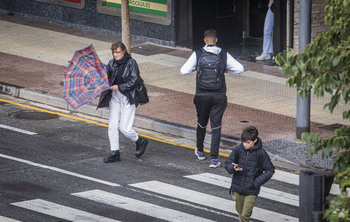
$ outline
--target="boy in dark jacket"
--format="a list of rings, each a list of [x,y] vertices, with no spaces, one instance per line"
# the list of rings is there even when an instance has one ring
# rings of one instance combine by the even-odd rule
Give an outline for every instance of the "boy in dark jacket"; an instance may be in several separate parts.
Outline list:
[[[236,201],[236,209],[239,215],[240,222],[249,222],[257,197],[260,191],[260,187],[268,181],[273,175],[275,171],[275,168],[270,159],[266,151],[262,147],[262,142],[258,135],[258,131],[254,126],[250,126],[245,128],[241,136],[242,143],[234,148],[231,154],[225,162],[225,168],[229,174],[233,174],[232,182],[230,190],[233,191],[233,200]]]

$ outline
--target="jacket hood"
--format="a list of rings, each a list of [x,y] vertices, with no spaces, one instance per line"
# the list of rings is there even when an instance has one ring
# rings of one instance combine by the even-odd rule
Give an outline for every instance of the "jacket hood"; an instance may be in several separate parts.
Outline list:
[[[263,149],[262,148],[262,142],[260,138],[258,136],[257,141],[252,149],[253,150]]]
[[[220,53],[222,49],[219,47],[212,45],[207,45],[203,47],[204,50],[208,52],[216,54],[220,54]]]
[[[258,136],[257,141],[254,146],[255,147],[253,147],[248,151],[255,151],[261,149],[262,149],[262,142],[260,138]],[[246,152],[249,150],[246,150],[242,142],[239,146],[240,148],[244,150],[244,152]]]

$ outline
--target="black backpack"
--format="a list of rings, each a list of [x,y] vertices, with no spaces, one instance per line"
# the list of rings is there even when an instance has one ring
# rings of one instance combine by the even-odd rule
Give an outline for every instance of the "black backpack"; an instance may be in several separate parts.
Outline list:
[[[211,53],[206,51],[202,48],[201,50],[196,50],[197,62],[197,81],[199,88],[206,90],[218,90],[223,86],[224,82],[224,74],[226,66],[226,53],[223,52],[223,50],[218,54]]]

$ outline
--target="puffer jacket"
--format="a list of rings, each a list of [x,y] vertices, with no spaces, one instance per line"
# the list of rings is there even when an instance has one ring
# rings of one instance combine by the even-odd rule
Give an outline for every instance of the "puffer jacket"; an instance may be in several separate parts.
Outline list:
[[[233,175],[232,179],[231,190],[238,193],[242,195],[258,195],[260,191],[260,187],[268,181],[273,175],[275,171],[275,168],[270,159],[266,151],[262,147],[262,142],[259,137],[258,140],[255,144],[251,149],[245,149],[242,143],[234,148],[234,149],[228,158],[225,162],[225,168],[228,173]],[[258,150],[262,148],[261,156],[262,160],[262,170],[259,166],[258,157]],[[231,162],[237,163],[244,171],[235,171],[234,167]]]
[[[129,103],[138,106],[138,102],[136,97],[135,95],[136,87],[140,80],[140,72],[137,64],[135,60],[131,58],[127,61],[122,77],[123,83],[118,85],[119,91],[128,98]],[[107,66],[107,70],[108,78],[110,86],[114,82],[117,75],[118,68],[116,62],[115,64],[114,59],[111,59],[108,64]],[[112,90],[109,89],[102,92],[100,98],[97,108],[108,107],[109,107],[109,102],[112,96]]]

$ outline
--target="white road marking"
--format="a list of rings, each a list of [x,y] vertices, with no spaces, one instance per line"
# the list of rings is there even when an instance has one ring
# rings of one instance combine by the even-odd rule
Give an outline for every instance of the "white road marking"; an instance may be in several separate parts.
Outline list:
[[[16,220],[2,216],[0,216],[0,221],[3,222],[22,222],[17,220]]]
[[[107,192],[100,190],[93,190],[84,192],[77,193],[73,193],[73,195],[95,201],[105,204],[131,211],[143,214],[149,216],[164,220],[175,222],[182,222],[189,221],[187,222],[199,221],[208,222],[213,220],[207,219],[175,210],[149,203],[130,198]]]
[[[6,155],[2,154],[0,154],[0,157],[11,160],[23,163],[34,166],[42,168],[47,169],[64,174],[76,177],[87,180],[103,184],[115,187],[120,185],[118,184],[106,181],[91,177],[83,175],[69,171],[58,168],[45,165],[22,159]]]
[[[21,129],[5,125],[1,124],[0,123],[0,128],[6,129],[17,132],[28,135],[36,135],[37,133]]]
[[[275,201],[299,207],[299,196],[280,191],[277,190],[264,187],[261,187],[261,191],[260,192],[259,197],[261,197]],[[214,174],[208,173],[201,173],[203,174],[199,174],[184,176],[187,178],[199,181],[210,184],[215,185],[229,189],[231,185],[231,178]]]
[[[33,199],[35,200],[31,200],[20,202],[10,204],[16,206],[23,208],[42,213],[47,215],[66,220],[77,222],[119,222],[116,220],[97,215],[91,213],[76,209],[53,203],[51,202],[39,199]]]
[[[129,185],[135,187],[142,189],[164,195],[170,196],[190,202],[203,205],[209,207],[232,213],[235,212],[235,203],[234,201],[218,197],[195,191],[172,185],[156,181],[148,181],[150,182],[145,182],[133,184]],[[294,217],[255,207],[251,218],[261,220],[263,221],[276,222],[290,221],[289,222],[295,221],[299,221],[299,219]]]
[[[299,186],[299,175],[279,170],[275,170],[275,172],[273,176],[272,175],[272,179],[280,181],[286,183]]]
[[[299,186],[299,175],[297,174],[287,172],[279,170],[276,170],[274,175],[273,175],[272,179],[295,185]],[[340,189],[338,184],[333,183],[329,194],[336,195],[340,194]],[[349,191],[348,195],[350,198],[350,189],[348,189]]]

